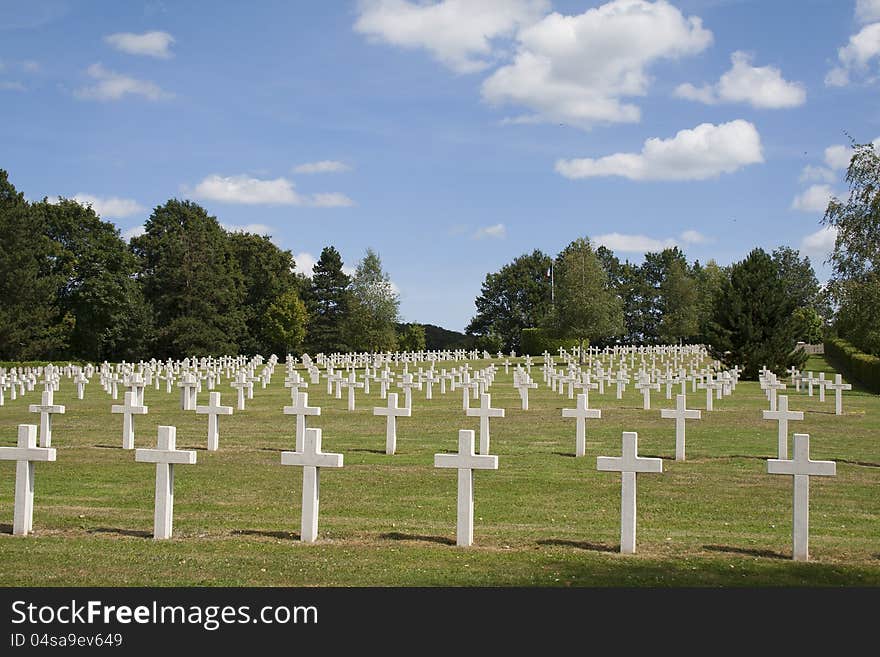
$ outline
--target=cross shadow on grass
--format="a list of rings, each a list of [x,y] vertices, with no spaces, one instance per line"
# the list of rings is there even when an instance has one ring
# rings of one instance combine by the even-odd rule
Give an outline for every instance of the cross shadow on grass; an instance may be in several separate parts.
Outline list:
[[[7,534],[12,534],[13,532],[13,525],[4,523],[0,523],[0,533]]]
[[[284,540],[300,540],[300,534],[292,532],[280,531],[254,530],[246,529],[244,530],[232,530],[231,534],[236,535],[255,536],[259,536]]]
[[[556,451],[558,452],[553,452],[554,455],[565,457],[575,458],[575,454],[570,452],[560,452]]]
[[[398,532],[392,532],[388,533],[380,534],[380,538],[388,540],[403,541],[411,541],[432,542],[445,545],[455,545],[456,541],[447,537],[410,534],[406,534]]]
[[[355,452],[370,453],[374,454],[385,455],[385,450],[365,448],[352,448],[346,451]]]
[[[791,558],[781,553],[770,550],[762,549],[754,549],[731,546],[715,545],[703,545],[703,549],[714,552],[737,554],[745,556],[762,557],[776,559],[788,559]]]
[[[125,536],[144,538],[152,538],[153,536],[152,532],[140,530],[134,530],[115,528],[100,527],[88,530],[88,533],[93,534],[115,534]]]
[[[614,553],[619,552],[620,545],[610,546],[605,544],[593,543],[585,541],[577,541],[565,539],[544,539],[537,541],[537,545],[572,547],[585,550]]]

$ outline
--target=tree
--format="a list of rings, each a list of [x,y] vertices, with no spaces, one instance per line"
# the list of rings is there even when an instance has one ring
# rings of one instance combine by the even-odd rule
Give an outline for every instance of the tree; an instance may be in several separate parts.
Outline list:
[[[52,270],[53,245],[45,234],[40,218],[11,183],[5,170],[0,169],[0,359],[21,360],[52,357],[65,348],[74,324],[73,317],[60,311],[56,297],[60,279]]]
[[[351,303],[349,286],[351,278],[342,271],[343,262],[340,254],[332,245],[324,248],[318,261],[314,267],[308,299],[310,317],[307,329],[308,351],[327,354],[348,351],[349,324],[351,309]]]
[[[580,238],[567,246],[556,259],[556,288],[555,303],[548,321],[548,328],[558,336],[577,339],[581,348],[581,359],[585,342],[602,340],[623,333],[623,313],[621,300],[609,286],[607,276],[588,239]]]
[[[364,257],[360,262],[351,281],[352,308],[350,344],[354,350],[376,352],[392,351],[397,348],[396,326],[398,319],[400,299],[387,273],[383,271],[380,258],[376,252],[368,248]]]
[[[836,231],[835,245],[830,260],[835,272],[829,287],[831,295],[838,306],[836,325],[837,331],[860,349],[875,355],[880,355],[880,329],[877,325],[877,319],[880,315],[880,155],[872,144],[854,144],[854,153],[847,171],[846,179],[849,186],[849,197],[845,202],[835,198],[830,201],[823,219],[825,225]]]
[[[145,297],[153,307],[156,324],[154,353],[161,357],[180,357],[238,353],[240,340],[246,330],[241,311],[244,295],[238,263],[232,253],[227,235],[216,219],[195,203],[173,199],[154,209],[145,226],[145,233],[131,241],[131,249],[140,259]]]
[[[674,343],[692,338],[697,335],[699,330],[698,295],[697,283],[688,271],[687,265],[679,259],[675,259],[670,263],[659,289],[659,295],[661,312],[658,330],[658,337],[661,342],[668,343]]]
[[[403,324],[398,336],[399,348],[403,351],[424,351],[426,347],[425,330],[421,324],[415,323]]]
[[[813,307],[803,306],[795,309],[792,315],[795,337],[797,341],[802,341],[808,344],[817,344],[822,342],[823,338],[823,322],[821,317]]]
[[[709,327],[714,317],[716,303],[725,283],[729,277],[728,271],[718,265],[715,261],[710,259],[705,265],[695,262],[692,268],[692,273],[696,282],[697,290],[697,296],[696,305],[697,309],[698,339],[703,342],[710,342],[709,335]]]
[[[288,292],[299,290],[299,283],[293,271],[295,264],[290,250],[282,250],[272,242],[269,236],[262,236],[251,233],[236,231],[228,234],[229,247],[237,263],[243,288],[243,302],[241,309],[245,330],[239,341],[241,352],[254,354],[272,351],[276,336],[266,332],[263,320],[270,305]]]
[[[771,257],[761,249],[754,249],[746,259],[732,266],[729,280],[725,282],[716,303],[709,333],[714,355],[729,366],[739,365],[743,367],[743,377],[755,380],[763,366],[781,375],[790,365],[801,365],[805,357],[802,351],[795,352],[796,336],[791,316],[796,307],[793,300],[787,297],[785,283]]]
[[[152,329],[152,316],[136,277],[137,261],[113,224],[101,220],[90,207],[84,207],[74,200],[59,199],[57,203],[43,202],[32,204],[32,211],[38,214],[45,233],[52,243],[52,269],[58,285],[55,294],[60,311],[74,319],[68,345],[63,355],[69,358],[80,358],[92,361],[131,359],[142,356]]]
[[[466,334],[478,336],[496,335],[501,338],[504,350],[520,350],[521,329],[536,327],[543,321],[550,309],[551,301],[551,280],[549,275],[552,259],[537,249],[530,254],[521,255],[495,273],[488,273],[482,285],[480,294],[475,301],[477,312],[466,328]]]
[[[305,336],[306,324],[308,316],[305,305],[295,290],[289,288],[267,306],[262,319],[263,333],[271,351],[287,355],[300,347]]]
[[[786,246],[780,246],[772,252],[772,257],[780,276],[786,286],[786,293],[794,302],[797,307],[811,308],[821,316],[828,316],[828,309],[821,293],[821,289],[810,260],[807,256],[801,257],[799,251]]]

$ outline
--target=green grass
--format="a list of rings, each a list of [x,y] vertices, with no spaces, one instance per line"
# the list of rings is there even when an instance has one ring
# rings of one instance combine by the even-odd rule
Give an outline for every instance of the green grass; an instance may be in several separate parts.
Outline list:
[[[574,403],[545,387],[535,367],[532,372],[541,387],[530,395],[530,411],[519,410],[518,396],[502,367],[491,390],[493,406],[506,408],[508,417],[492,421],[491,453],[499,455],[500,470],[475,473],[475,546],[455,548],[456,477],[454,471],[433,469],[433,454],[456,449],[458,428],[478,429],[478,419],[463,416],[460,391],[428,401],[415,392],[413,417],[398,419],[398,454],[384,455],[384,418],[372,416],[372,405],[382,405],[375,385],[366,399],[360,390],[356,412],[347,412],[345,399],[327,398],[325,383],[309,387],[309,404],[322,406],[322,415],[309,424],[323,428],[324,451],[345,453],[345,468],[323,472],[318,543],[299,543],[301,468],[281,466],[279,451],[293,449],[294,419],[280,412],[289,399],[280,365],[268,390],[257,389],[246,411],[221,419],[220,452],[205,452],[206,418],[178,409],[178,392],[146,390],[150,414],[135,418],[137,447],[154,447],[158,424],[176,425],[179,449],[199,449],[197,465],[176,467],[174,539],[158,543],[151,539],[155,469],[121,448],[121,416],[109,414],[112,401],[93,378],[83,401],[76,401],[72,382],[64,380],[55,402],[67,405],[67,414],[55,417],[53,441],[59,460],[36,465],[35,532],[27,538],[12,537],[14,466],[0,463],[0,584],[15,586],[239,585],[322,586],[619,586],[880,585],[880,398],[857,389],[845,395],[843,417],[833,415],[833,394],[824,402],[791,391],[790,408],[805,411],[805,421],[792,423],[792,431],[810,433],[812,458],[837,460],[837,477],[811,480],[811,563],[794,563],[791,559],[792,477],[767,475],[765,459],[776,456],[776,423],[760,419],[766,402],[756,383],[744,382],[700,421],[688,421],[687,462],[674,462],[674,422],[660,419],[659,408],[672,406],[663,393],[653,395],[654,411],[641,410],[641,396],[631,387],[621,401],[592,393],[591,405],[603,409],[603,419],[587,422],[587,457],[574,459],[575,425],[559,412]],[[618,555],[620,475],[596,471],[596,455],[619,455],[623,430],[639,431],[640,454],[665,458],[663,475],[639,475],[637,555]],[[39,400],[38,391],[0,407],[0,445],[14,445],[18,423],[39,423],[26,406]],[[814,357],[805,369],[832,372],[823,359]],[[689,408],[704,408],[704,393],[689,394]],[[223,381],[223,403],[234,406],[234,391]]]

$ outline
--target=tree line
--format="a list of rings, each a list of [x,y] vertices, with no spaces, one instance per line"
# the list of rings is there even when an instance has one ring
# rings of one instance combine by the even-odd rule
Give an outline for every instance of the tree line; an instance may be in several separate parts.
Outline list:
[[[13,186],[6,171],[0,170],[0,360],[65,359],[100,361],[137,360],[147,355],[163,358],[235,353],[258,354],[298,352],[377,351],[425,348],[425,330],[419,325],[399,323],[399,297],[382,265],[379,255],[369,248],[351,277],[344,272],[340,253],[332,245],[324,248],[310,278],[297,272],[291,251],[279,249],[268,236],[228,231],[203,208],[191,201],[172,199],[152,211],[143,233],[126,243],[113,223],[101,220],[92,209],[71,200],[29,202]]]

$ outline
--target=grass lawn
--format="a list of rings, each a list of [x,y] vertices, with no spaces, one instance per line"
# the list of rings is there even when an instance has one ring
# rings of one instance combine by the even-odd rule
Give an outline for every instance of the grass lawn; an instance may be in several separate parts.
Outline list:
[[[499,470],[475,472],[474,547],[455,548],[456,472],[433,468],[433,454],[457,449],[457,429],[479,429],[479,419],[463,416],[460,390],[426,401],[423,393],[414,393],[412,418],[398,418],[398,454],[384,455],[385,418],[372,416],[372,407],[382,405],[376,384],[367,398],[358,390],[358,410],[348,413],[345,399],[328,398],[324,381],[309,387],[309,402],[323,411],[308,424],[323,428],[323,450],[345,454],[345,468],[323,471],[318,543],[299,543],[301,468],[280,465],[280,451],[293,449],[295,419],[280,412],[290,399],[280,364],[269,389],[257,389],[246,410],[220,419],[220,451],[205,452],[207,417],[179,410],[179,394],[146,389],[147,416],[135,417],[137,447],[155,447],[157,425],[176,425],[178,449],[198,449],[197,465],[177,466],[173,540],[152,541],[154,466],[135,462],[133,452],[121,449],[122,416],[109,414],[112,402],[94,376],[83,401],[76,400],[74,383],[64,378],[54,403],[67,405],[67,413],[52,420],[57,462],[37,464],[33,535],[25,538],[11,536],[15,466],[0,462],[0,586],[239,586],[719,586],[880,585],[880,397],[861,390],[844,393],[844,416],[836,417],[831,393],[824,403],[790,389],[790,409],[805,411],[805,421],[790,423],[791,431],[811,434],[811,458],[837,461],[837,476],[811,479],[810,564],[791,561],[792,477],[767,475],[766,458],[776,458],[776,423],[760,418],[767,403],[756,382],[741,382],[732,396],[715,402],[715,411],[687,424],[687,462],[674,462],[674,420],[660,420],[659,408],[673,406],[662,391],[653,395],[653,411],[643,411],[641,395],[631,386],[618,402],[612,388],[591,396],[591,406],[603,409],[603,419],[587,422],[587,457],[575,459],[575,421],[562,418],[560,409],[575,403],[544,386],[538,367],[531,370],[540,387],[530,392],[530,411],[521,411],[518,396],[502,366],[491,389],[493,406],[506,408],[507,418],[492,420],[491,453],[499,455]],[[664,473],[639,475],[637,555],[619,555],[620,474],[596,471],[596,455],[619,456],[623,431],[638,431],[640,455],[664,457]],[[40,402],[36,391],[0,407],[0,445],[14,446],[18,423],[39,424],[39,415],[27,413],[27,404]],[[235,392],[226,380],[219,387],[226,405],[235,405]],[[813,357],[805,370],[833,372],[821,357]],[[688,394],[689,408],[705,409],[704,392]]]

